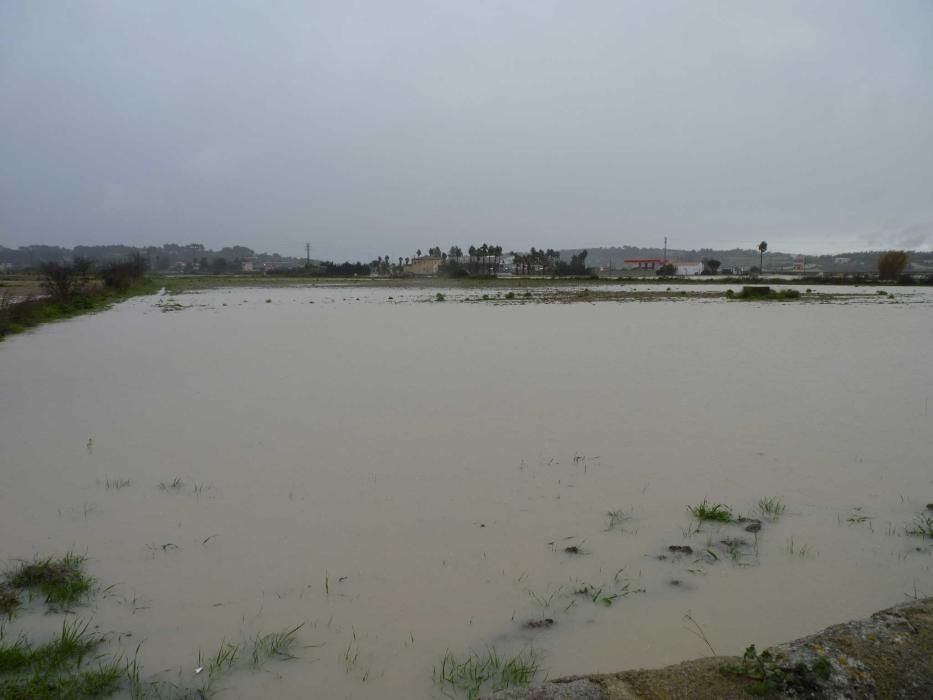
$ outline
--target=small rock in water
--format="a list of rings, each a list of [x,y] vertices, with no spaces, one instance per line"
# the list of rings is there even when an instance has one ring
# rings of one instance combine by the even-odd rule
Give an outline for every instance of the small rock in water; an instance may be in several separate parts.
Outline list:
[[[933,503],[930,503],[926,505],[926,508],[929,510],[933,510]]]
[[[693,550],[691,546],[687,545],[672,545],[668,547],[669,551],[678,553],[687,554],[692,554]]]
[[[681,585],[681,581],[677,579],[672,579],[668,582],[673,586],[679,586]]]
[[[574,554],[581,554],[582,552],[579,546],[575,545],[570,545],[572,546],[565,547],[564,550],[565,553]]]
[[[755,533],[759,532],[762,528],[762,522],[755,520],[750,522],[745,526],[744,530],[747,532]]]

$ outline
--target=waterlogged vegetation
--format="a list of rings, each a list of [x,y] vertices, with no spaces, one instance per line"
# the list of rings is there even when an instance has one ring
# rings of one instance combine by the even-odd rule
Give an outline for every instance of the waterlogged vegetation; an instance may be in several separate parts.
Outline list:
[[[803,298],[800,291],[792,288],[788,288],[777,290],[767,286],[744,286],[740,292],[736,293],[731,290],[727,290],[726,296],[731,299],[741,300],[768,301],[780,301],[799,300]],[[812,290],[807,289],[807,298],[811,298]]]
[[[583,303],[619,289],[579,280],[573,285],[421,288],[416,295],[393,289],[364,298],[351,323],[320,304],[355,303],[365,293],[338,285],[316,289],[200,292],[195,305],[179,294],[127,305],[111,314],[149,314],[132,332],[114,337],[139,365],[86,370],[98,401],[109,408],[80,417],[66,409],[87,393],[63,396],[40,412],[1,376],[0,387],[25,411],[0,413],[0,438],[12,467],[0,476],[6,494],[28,477],[41,499],[9,499],[0,526],[10,534],[4,557],[22,556],[46,538],[50,552],[73,548],[89,554],[77,567],[90,584],[72,603],[47,597],[40,584],[0,584],[0,610],[7,621],[5,645],[34,651],[57,639],[47,625],[61,617],[89,621],[97,643],[54,673],[105,695],[112,677],[116,693],[135,697],[303,696],[469,697],[543,677],[661,663],[705,654],[705,645],[736,653],[755,635],[758,648],[840,620],[846,612],[823,610],[842,584],[852,586],[852,598],[877,609],[922,585],[933,552],[929,512],[917,513],[923,502],[897,496],[927,482],[913,459],[900,458],[890,470],[891,492],[863,489],[881,460],[842,410],[854,398],[850,387],[889,399],[885,386],[859,375],[860,383],[793,374],[816,353],[821,362],[841,328],[824,333],[812,347],[760,347],[757,333],[734,331],[767,314],[749,304],[491,311],[492,306],[567,297]],[[897,386],[897,417],[874,416],[875,425],[902,438],[905,452],[923,454],[924,396],[911,391],[928,379],[922,363],[915,367],[919,378]],[[781,680],[757,651],[738,671],[750,684]],[[65,680],[50,681],[52,671],[24,670],[3,677],[23,685],[33,675],[62,695]],[[35,387],[42,372],[30,369],[20,341],[4,346]],[[66,557],[10,561],[10,578],[28,563],[55,569]],[[812,414],[842,438],[828,459],[824,434],[813,426]],[[704,641],[681,622],[685,610],[703,627]],[[886,347],[893,367],[910,366],[909,359]],[[681,301],[683,289],[642,289]],[[785,313],[793,325],[807,321],[796,305]],[[689,327],[697,343],[665,330]],[[839,462],[845,479],[824,487]],[[792,377],[785,386],[768,374],[773,368]],[[395,305],[402,301],[484,302]],[[912,332],[895,317],[885,317],[900,332]],[[101,589],[89,572],[120,589]],[[729,339],[729,354],[715,348],[717,339]],[[575,356],[572,373],[554,370]],[[887,297],[872,294],[878,314]],[[119,371],[122,382],[111,382],[109,370]]]
[[[616,531],[626,533],[637,534],[637,530],[632,527],[632,523],[634,519],[634,515],[632,509],[626,510],[621,508],[607,512],[608,518],[607,531]]]
[[[906,529],[907,534],[917,536],[928,538],[933,538],[933,515],[925,514],[918,515],[915,519]]]
[[[805,697],[820,691],[819,681],[829,679],[832,669],[831,664],[825,657],[821,657],[809,665],[802,662],[788,668],[781,665],[768,650],[759,653],[753,643],[746,649],[739,663],[728,663],[720,666],[720,672],[724,675],[739,677],[749,681],[744,687],[745,692],[751,696],[765,697],[780,693],[788,693]]]
[[[163,491],[170,491],[177,492],[182,490],[186,483],[179,477],[175,477],[169,481],[160,481],[158,485],[159,489]]]
[[[0,689],[7,698],[92,698],[127,692],[137,698],[214,697],[237,684],[238,674],[263,669],[268,663],[300,660],[302,650],[325,647],[326,643],[306,644],[298,637],[306,622],[274,632],[253,634],[238,642],[222,639],[213,653],[198,652],[192,673],[180,672],[175,680],[166,679],[165,672],[147,675],[138,645],[129,659],[118,649],[104,650],[109,636],[92,629],[89,618],[65,617],[58,637],[37,644],[23,635],[0,640]],[[759,565],[759,536],[763,520],[737,515],[732,507],[706,498],[687,509],[692,519],[682,533],[692,544],[671,544],[655,559],[678,564],[683,575],[701,580],[709,568],[730,562],[738,568]],[[532,645],[509,653],[491,644],[481,652],[470,651],[460,657],[448,650],[434,667],[433,682],[447,696],[475,698],[484,693],[518,686],[546,677],[539,652]],[[608,609],[635,594],[648,594],[641,572],[628,577],[625,566],[600,583],[573,578],[566,583],[538,589],[525,588],[529,600],[546,615],[518,621],[521,629],[530,635],[561,628],[562,620],[572,620],[582,605],[593,610]],[[20,561],[3,577],[9,596],[3,609],[11,619],[20,605],[15,590],[40,595],[54,612],[85,600],[98,589],[85,571],[86,557],[67,552],[64,556]],[[767,651],[758,653],[752,644],[738,663],[722,665],[721,673],[746,679],[745,691],[754,696],[815,687],[812,682],[827,670],[822,664],[790,669],[779,666]],[[369,680],[371,669],[360,672],[360,641],[355,630],[341,657],[347,674],[355,673],[363,684]],[[787,513],[787,505],[781,497],[769,496],[754,501],[754,511],[773,526]],[[632,507],[608,511],[605,532],[629,532],[634,515]],[[547,542],[549,549],[574,556],[591,553],[580,537],[572,536]],[[924,513],[903,529],[906,535],[933,537],[933,517]],[[811,545],[788,538],[786,552],[799,560],[811,560],[818,556]],[[590,466],[601,462],[575,452],[567,463],[587,474]],[[349,577],[332,579],[325,570],[322,591],[326,598]],[[161,491],[181,491],[188,483],[180,477],[157,483]],[[692,581],[676,576],[667,581],[670,587],[688,592],[696,587]],[[130,479],[106,479],[106,489],[118,490],[129,486]],[[861,514],[862,506],[854,506],[850,517],[839,521],[849,524]],[[713,649],[701,626],[688,614],[705,643]],[[177,544],[160,545],[161,550],[178,549]],[[752,537],[729,534],[738,528]],[[133,609],[148,609],[133,598]],[[560,461],[551,458],[546,464],[560,467]],[[217,536],[212,534],[201,541],[204,546]],[[404,646],[415,645],[412,633]]]
[[[471,700],[486,692],[493,692],[527,684],[537,679],[541,671],[537,653],[533,649],[523,650],[514,655],[503,655],[493,647],[488,647],[482,652],[471,652],[463,657],[457,657],[448,651],[442,658],[434,673],[436,682],[453,690],[464,694]]]
[[[759,514],[763,517],[771,520],[776,521],[786,512],[786,506],[780,498],[772,497],[759,499],[756,505]]]
[[[795,301],[811,303],[865,301],[897,303],[893,297],[860,290],[854,286],[819,291],[809,288],[802,294],[794,280],[773,280],[782,287],[753,286],[723,287],[738,280],[676,278],[676,287],[670,287],[672,279],[612,278],[487,277],[451,278],[440,277],[406,278],[326,278],[236,275],[232,276],[174,276],[158,278],[168,294],[173,295],[223,288],[238,288],[265,287],[283,289],[300,287],[335,290],[343,289],[349,292],[380,289],[397,289],[428,294],[420,297],[422,301],[488,302],[499,305],[522,305],[530,303],[689,301]],[[173,298],[159,306],[163,311],[191,308]],[[761,289],[767,292],[747,291]]]
[[[47,322],[69,318],[91,312],[107,309],[115,303],[134,296],[152,294],[159,290],[159,284],[153,280],[144,278],[145,263],[139,258],[132,260],[107,264],[95,271],[91,265],[83,263],[75,264],[47,263],[40,267],[41,295],[28,294],[25,298],[15,297],[5,292],[0,293],[0,339]]]
[[[104,641],[103,636],[89,629],[90,620],[74,619],[63,621],[60,634],[56,639],[37,645],[22,636],[13,640],[0,638],[0,696],[11,699],[36,700],[70,698],[77,699],[106,697],[116,692],[124,675],[124,666],[119,659],[106,658],[92,655]]]
[[[705,498],[702,502],[693,506],[688,506],[688,509],[697,520],[704,521],[711,521],[725,523],[731,523],[735,519],[731,508],[723,504],[716,504],[708,502]]]
[[[87,700],[106,697],[121,692],[136,698],[213,698],[221,689],[220,680],[242,670],[260,671],[271,662],[297,660],[299,650],[318,646],[301,644],[298,634],[305,623],[274,632],[256,634],[237,644],[223,640],[214,654],[207,658],[198,650],[192,681],[181,671],[176,682],[166,680],[161,672],[147,677],[140,657],[141,643],[129,660],[119,649],[107,648],[113,635],[100,632],[90,617],[76,617],[60,606],[85,600],[95,592],[91,579],[83,571],[86,558],[70,554],[59,559],[49,558],[22,563],[5,577],[9,589],[3,588],[3,611],[10,622],[23,606],[13,590],[40,591],[49,605],[49,612],[63,614],[59,634],[48,641],[36,642],[23,634],[12,636],[7,631],[6,624],[0,624],[0,697],[18,700],[49,700],[56,699]],[[134,597],[133,610],[146,610]],[[102,593],[110,593],[114,587],[109,585]]]
[[[60,558],[37,559],[30,562],[20,562],[16,568],[5,575],[6,585],[11,589],[17,589],[40,594],[51,608],[60,608],[75,604],[86,598],[92,588],[93,580],[84,573],[85,557],[72,553],[68,553]]]

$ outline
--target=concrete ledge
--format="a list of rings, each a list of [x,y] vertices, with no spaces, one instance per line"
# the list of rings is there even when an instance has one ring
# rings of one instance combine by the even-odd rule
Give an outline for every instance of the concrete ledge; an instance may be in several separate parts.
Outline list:
[[[868,618],[830,627],[817,634],[773,647],[762,653],[741,657],[713,657],[690,661],[656,670],[638,670],[563,679],[500,692],[488,697],[498,700],[746,700],[750,697],[831,699],[836,700],[916,700],[933,698],[933,601],[932,597],[899,605],[877,613]]]

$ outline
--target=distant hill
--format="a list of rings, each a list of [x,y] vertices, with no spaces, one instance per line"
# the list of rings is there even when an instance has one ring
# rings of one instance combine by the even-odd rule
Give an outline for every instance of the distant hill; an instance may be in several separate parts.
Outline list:
[[[869,273],[876,272],[876,260],[881,251],[866,251],[826,255],[801,255],[776,251],[764,254],[764,271],[792,271],[796,262],[805,264],[807,271]],[[719,260],[723,269],[738,268],[748,269],[759,264],[759,253],[757,249],[739,249],[723,250],[709,249],[689,250],[668,248],[666,257],[673,262],[701,262],[708,259]],[[664,258],[663,248],[648,248],[633,246],[588,248],[587,266],[599,268],[622,268],[624,259],[649,258]],[[909,251],[913,272],[933,272],[933,252]],[[559,250],[562,260],[569,260],[571,256],[580,253],[581,248]]]

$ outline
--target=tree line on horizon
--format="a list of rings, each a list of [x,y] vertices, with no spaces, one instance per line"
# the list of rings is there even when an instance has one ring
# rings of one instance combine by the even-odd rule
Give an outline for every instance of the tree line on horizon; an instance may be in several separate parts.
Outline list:
[[[36,269],[44,263],[51,262],[99,265],[141,257],[149,271],[162,272],[181,269],[216,274],[241,271],[245,261],[282,268],[271,272],[286,273],[304,269],[307,274],[339,275],[402,275],[406,266],[423,257],[419,248],[413,256],[392,258],[388,255],[378,257],[369,263],[352,262],[314,261],[309,267],[307,259],[259,252],[244,246],[229,246],[214,251],[198,243],[140,247],[120,245],[62,247],[43,245],[22,246],[16,249],[0,246],[0,264],[17,269]],[[624,258],[661,258],[666,251],[669,264],[661,269],[661,275],[674,274],[678,263],[685,260],[703,262],[705,274],[717,274],[721,268],[728,272],[739,266],[751,273],[784,271],[791,268],[796,257],[785,253],[768,252],[767,242],[762,241],[756,248],[721,251],[710,249],[690,250],[641,248],[630,246],[604,248],[563,250],[530,248],[527,252],[508,251],[514,258],[514,272],[518,274],[566,275],[587,273],[587,264],[594,268],[620,267]],[[917,272],[933,269],[933,252],[888,251],[888,253],[864,252],[816,256],[802,256],[805,262],[827,272],[844,271],[859,274],[901,275],[912,261]],[[502,246],[484,243],[469,246],[465,253],[459,245],[453,245],[445,252],[437,245],[427,248],[427,256],[440,259],[440,273],[450,276],[495,274],[505,253]],[[882,263],[882,258],[892,252],[901,252],[908,258],[898,273],[890,273],[893,257]],[[765,252],[770,262],[765,266]]]

